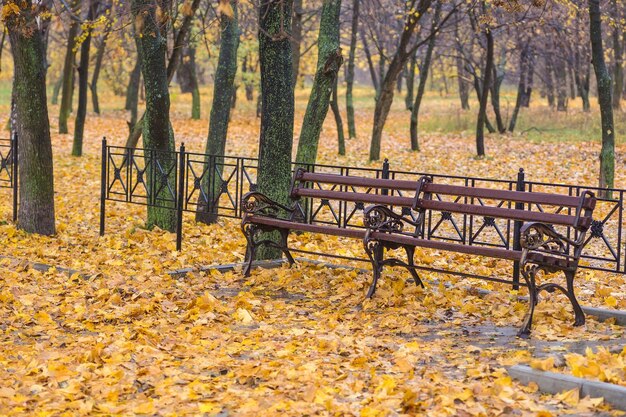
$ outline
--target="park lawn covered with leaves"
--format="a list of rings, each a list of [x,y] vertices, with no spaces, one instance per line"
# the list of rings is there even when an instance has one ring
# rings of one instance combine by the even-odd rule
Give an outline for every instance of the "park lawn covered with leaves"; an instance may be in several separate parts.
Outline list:
[[[425,274],[426,290],[404,282],[409,275],[401,269],[387,269],[374,300],[363,300],[371,275],[354,270],[325,268],[303,263],[297,267],[255,271],[247,280],[239,272],[196,272],[177,277],[166,274],[173,269],[243,261],[245,245],[237,220],[223,220],[211,227],[194,223],[192,215],[185,215],[183,250],[176,253],[173,234],[143,229],[143,208],[113,203],[107,205],[107,235],[98,238],[100,137],[105,134],[113,144],[124,144],[126,129],[124,112],[106,111],[102,117],[88,117],[84,158],[70,158],[71,136],[53,135],[58,235],[54,237],[28,236],[11,225],[9,191],[2,190],[0,212],[5,221],[0,227],[3,251],[0,261],[0,379],[0,415],[142,414],[147,415],[411,415],[553,415],[591,413],[606,409],[601,401],[539,394],[536,386],[523,387],[511,381],[504,366],[529,362],[570,341],[621,341],[623,328],[588,317],[587,325],[574,329],[568,300],[557,294],[545,294],[538,308],[531,342],[514,338],[527,306],[502,285]],[[406,113],[396,108],[383,143],[383,156],[389,158],[393,169],[513,179],[519,167],[524,167],[530,180],[595,184],[599,144],[559,142],[539,144],[518,136],[490,136],[486,142],[488,159],[473,158],[473,138],[468,132],[423,134],[421,153],[407,151]],[[626,309],[623,276],[581,269],[577,277],[579,299],[585,305]],[[360,138],[347,141],[348,156],[337,157],[334,124],[328,122],[321,140],[319,162],[350,166],[380,166],[366,161],[371,113],[366,109],[357,113]],[[506,274],[508,263],[441,252],[418,251],[416,261],[428,266],[448,265],[468,272]],[[256,156],[259,124],[248,107],[232,118],[227,154]],[[361,255],[361,242],[303,234],[291,241],[302,248]],[[174,127],[178,143],[184,141],[190,150],[202,151],[206,134],[206,121],[189,121],[184,114],[174,113]],[[616,184],[625,185],[624,145],[617,146]],[[45,274],[32,269],[31,261],[80,271],[70,276],[53,268]],[[479,289],[496,290],[485,297]],[[302,120],[300,107],[295,121]]]

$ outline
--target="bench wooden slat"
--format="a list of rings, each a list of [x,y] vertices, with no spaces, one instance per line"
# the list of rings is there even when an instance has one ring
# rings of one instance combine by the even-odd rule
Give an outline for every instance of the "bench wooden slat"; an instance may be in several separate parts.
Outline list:
[[[459,196],[509,201],[536,204],[541,204],[568,207],[578,207],[583,197],[571,196],[560,194],[553,194],[537,192],[531,192],[491,189],[487,188],[459,186],[434,183],[428,183],[423,186],[423,191],[437,194]],[[592,209],[592,200],[587,198],[583,203],[582,207]]]
[[[261,216],[248,215],[246,220],[251,223],[258,224],[293,230],[332,235],[356,238],[363,238],[365,235],[365,229],[345,228],[341,228],[337,226],[301,223],[292,221]]]
[[[553,224],[568,226],[588,228],[591,223],[591,218],[587,217],[579,217],[578,224],[574,224],[576,216],[513,209],[497,207],[466,204],[433,200],[419,200],[419,208],[448,212],[497,218],[515,220]]]
[[[390,196],[386,195],[362,193],[328,190],[311,189],[307,188],[298,188],[292,193],[299,197],[308,197],[313,198],[339,200],[353,202],[360,202],[370,204],[374,204],[391,205],[401,207],[410,207],[413,205],[414,199],[410,197]]]
[[[344,176],[337,174],[316,173],[304,172],[299,179],[301,181],[350,186],[361,187],[367,187],[381,189],[414,191],[419,183],[417,181],[403,180],[372,178],[349,176]]]
[[[418,247],[420,247],[457,252],[462,253],[517,261],[521,259],[522,251],[516,251],[503,248],[485,247],[487,246],[466,245],[436,240],[430,240],[419,238],[398,234],[392,234],[381,232],[372,232],[369,236],[373,239],[377,239],[383,242],[391,242]]]

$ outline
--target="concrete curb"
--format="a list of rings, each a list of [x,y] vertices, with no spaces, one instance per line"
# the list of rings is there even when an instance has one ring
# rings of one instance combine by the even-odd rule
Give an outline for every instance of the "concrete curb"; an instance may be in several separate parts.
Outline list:
[[[563,374],[532,369],[528,366],[520,365],[517,365],[506,368],[510,376],[525,385],[532,381],[537,383],[540,391],[548,393],[554,394],[575,389],[579,389],[581,398],[586,396],[595,397],[603,397],[606,402],[615,408],[621,410],[626,410],[626,387],[618,385],[596,381],[592,381]]]

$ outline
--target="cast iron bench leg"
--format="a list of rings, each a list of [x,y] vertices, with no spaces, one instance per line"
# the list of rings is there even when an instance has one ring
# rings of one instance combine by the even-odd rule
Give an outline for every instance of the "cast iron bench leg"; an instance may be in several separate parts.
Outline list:
[[[416,285],[424,288],[424,284],[420,278],[419,275],[414,267],[415,266],[414,261],[414,257],[415,247],[413,246],[408,245],[404,246],[406,253],[408,262],[408,266],[407,268],[411,274],[414,280]]]

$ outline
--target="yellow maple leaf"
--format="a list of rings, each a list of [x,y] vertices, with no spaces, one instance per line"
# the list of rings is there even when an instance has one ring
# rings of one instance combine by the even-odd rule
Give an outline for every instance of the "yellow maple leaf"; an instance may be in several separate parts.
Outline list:
[[[546,371],[550,370],[554,368],[554,357],[551,356],[544,359],[534,359],[530,361],[530,364],[531,368],[538,370]]]

